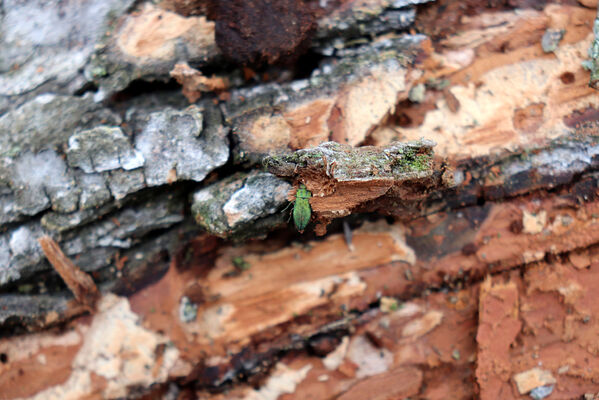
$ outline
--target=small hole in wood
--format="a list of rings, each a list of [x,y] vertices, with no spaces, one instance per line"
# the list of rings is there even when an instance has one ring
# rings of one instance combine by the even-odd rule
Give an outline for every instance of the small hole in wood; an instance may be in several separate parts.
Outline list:
[[[560,80],[561,80],[563,84],[570,84],[574,83],[575,79],[575,77],[573,73],[571,72],[564,72],[564,73],[560,75]]]

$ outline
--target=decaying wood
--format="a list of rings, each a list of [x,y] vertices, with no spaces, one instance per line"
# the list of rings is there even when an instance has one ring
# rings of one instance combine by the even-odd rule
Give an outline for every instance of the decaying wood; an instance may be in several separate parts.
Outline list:
[[[328,2],[310,17],[319,17],[309,56],[319,58],[319,67],[301,79],[282,66],[256,72],[219,70],[213,23],[201,16],[205,7],[174,0],[125,13],[88,68],[102,96],[141,78],[191,74],[183,89],[189,100],[203,90],[201,107],[165,109],[173,100],[105,104],[124,112],[124,123],[111,113],[107,123],[121,128],[86,126],[84,132],[53,139],[53,145],[68,147],[62,190],[32,197],[27,185],[0,186],[0,201],[19,200],[6,217],[8,231],[0,240],[19,265],[39,265],[34,247],[18,246],[16,239],[32,237],[51,229],[61,244],[44,237],[40,243],[79,303],[98,308],[93,315],[73,318],[64,329],[0,338],[0,391],[6,398],[93,397],[148,396],[210,399],[330,399],[461,398],[586,398],[599,392],[599,305],[595,295],[599,280],[599,96],[587,83],[595,76],[582,68],[594,39],[592,27],[597,12],[588,1],[563,4],[452,2],[386,1]],[[38,306],[26,315],[51,324],[74,316],[55,293],[28,287],[36,275],[23,267],[23,277],[4,269],[2,278],[15,284],[0,310],[7,327],[19,317],[19,303]],[[302,236],[285,225],[285,207],[298,183],[308,186],[313,220]],[[61,252],[66,244],[78,265],[93,272],[103,291],[117,289],[128,296],[100,295],[92,280]],[[63,166],[59,153],[40,153],[35,148],[22,159]],[[200,170],[179,143],[204,143],[197,153],[210,162]],[[266,47],[251,57],[274,59],[279,47]],[[77,104],[97,116],[99,106],[80,98]],[[93,191],[76,192],[68,182],[88,182]],[[198,73],[205,68],[224,78],[208,81]],[[418,35],[397,32],[414,22]],[[160,107],[159,112],[137,114],[145,107]],[[147,146],[148,139],[157,140],[162,147]],[[174,67],[181,60],[195,68]],[[185,9],[186,18],[169,11]],[[140,152],[148,161],[138,168]],[[160,39],[155,31],[170,32]],[[542,41],[552,35],[551,47]]]
[[[93,312],[96,304],[100,297],[100,293],[90,275],[80,269],[64,254],[57,243],[50,236],[43,236],[38,239],[44,253],[50,263],[63,280],[75,297],[78,302]]]
[[[203,76],[201,72],[192,68],[184,62],[180,64],[176,64],[173,70],[168,74],[177,80],[177,82],[183,86],[183,93],[190,103],[193,103],[200,98],[202,92],[215,92],[219,93],[225,91],[230,85],[227,78],[211,77]]]
[[[411,143],[396,143],[380,148],[366,146],[357,148],[332,142],[323,143],[317,147],[298,151],[291,155],[271,156],[265,159],[264,163],[270,172],[276,175],[296,179],[305,184],[312,193],[310,204],[316,220],[322,225],[316,228],[320,235],[326,233],[326,225],[333,219],[350,215],[353,211],[366,210],[366,204],[379,201],[382,196],[390,197],[399,203],[424,199],[428,191],[440,188],[433,175],[432,149],[435,143],[424,140]]]

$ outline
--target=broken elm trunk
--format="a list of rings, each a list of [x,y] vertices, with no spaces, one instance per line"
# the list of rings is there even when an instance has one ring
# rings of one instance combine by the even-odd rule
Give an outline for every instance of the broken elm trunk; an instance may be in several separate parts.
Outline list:
[[[596,81],[596,4],[583,0],[566,4],[452,2],[415,0],[327,2],[234,2],[234,7],[183,1],[118,3],[89,0],[74,5],[4,3],[1,7],[0,64],[0,398],[124,397],[151,396],[206,398],[354,399],[427,398],[575,398],[599,392],[599,357],[596,343],[599,315],[594,288],[599,284],[599,95],[588,83]],[[299,184],[310,190],[311,222],[302,235],[287,220]],[[44,238],[73,276],[65,284],[45,259],[37,239]],[[302,23],[277,35],[267,29],[288,26],[292,14]],[[278,60],[282,65],[235,65],[227,56],[246,63]],[[245,10],[243,19],[232,18],[232,10]],[[270,24],[254,16],[267,11]]]

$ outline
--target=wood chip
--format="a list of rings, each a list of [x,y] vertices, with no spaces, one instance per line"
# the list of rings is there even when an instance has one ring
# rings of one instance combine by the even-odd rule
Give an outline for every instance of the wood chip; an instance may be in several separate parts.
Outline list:
[[[47,259],[66,284],[73,294],[78,302],[84,306],[90,311],[94,311],[97,300],[100,298],[100,294],[92,278],[86,273],[77,267],[62,251],[57,243],[50,236],[41,236],[38,240]]]

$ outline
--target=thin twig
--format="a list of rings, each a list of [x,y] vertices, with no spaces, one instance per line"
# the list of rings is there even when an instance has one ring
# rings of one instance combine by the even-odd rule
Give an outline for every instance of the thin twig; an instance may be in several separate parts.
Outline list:
[[[73,294],[78,302],[93,312],[97,301],[100,297],[100,293],[92,279],[89,275],[77,267],[62,251],[57,243],[50,236],[41,236],[38,240],[47,259],[61,277]]]

